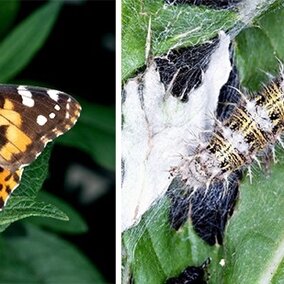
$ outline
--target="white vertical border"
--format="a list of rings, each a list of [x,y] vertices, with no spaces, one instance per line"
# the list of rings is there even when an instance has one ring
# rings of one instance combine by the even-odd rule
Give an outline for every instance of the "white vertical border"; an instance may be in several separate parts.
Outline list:
[[[121,60],[121,19],[122,21],[121,12],[121,7],[122,3],[121,0],[115,0],[116,6],[116,195],[116,256],[116,282],[117,284],[121,283],[121,65],[122,67]]]

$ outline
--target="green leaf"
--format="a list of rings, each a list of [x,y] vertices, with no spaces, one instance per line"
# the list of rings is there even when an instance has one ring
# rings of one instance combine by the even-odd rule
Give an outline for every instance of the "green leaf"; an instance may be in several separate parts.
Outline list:
[[[237,209],[229,223],[226,233],[223,247],[210,247],[197,237],[191,227],[187,225],[177,232],[169,228],[167,217],[167,206],[162,204],[157,205],[143,217],[142,221],[135,227],[125,232],[123,239],[127,254],[125,266],[132,272],[136,283],[163,283],[169,277],[176,276],[188,266],[200,266],[208,256],[213,260],[209,266],[210,283],[236,284],[241,283],[282,283],[279,279],[284,280],[283,268],[284,262],[284,222],[283,214],[284,202],[284,182],[283,178],[284,164],[284,157],[282,152],[281,161],[272,167],[270,175],[258,174],[251,185],[247,178],[240,188],[241,192]],[[225,266],[221,267],[219,263],[222,257],[225,261]],[[275,279],[270,282],[269,279]]]
[[[25,168],[20,185],[13,193],[4,209],[0,214],[0,231],[5,229],[11,223],[24,218],[32,216],[36,216],[49,217],[61,220],[68,220],[68,218],[65,213],[64,213],[53,205],[38,201],[35,200],[36,196],[42,185],[47,176],[48,170],[48,163],[51,150],[52,146],[50,144],[41,155],[29,166]]]
[[[0,37],[4,36],[3,35],[11,25],[16,17],[19,9],[19,1],[17,0],[2,1],[4,0],[0,1]]]
[[[88,153],[97,162],[104,167],[111,170],[115,170],[115,116],[114,107],[107,107],[88,103],[80,100],[80,103],[82,107],[81,115],[76,125],[71,131],[60,137],[57,141],[64,144],[64,145],[76,147]]]
[[[44,202],[36,201],[30,198],[20,197],[14,197],[13,199],[9,200],[8,204],[5,208],[0,214],[0,226],[4,226],[4,229],[6,229],[5,226],[22,219],[33,216],[47,217],[65,221],[68,221],[68,216],[56,207],[54,205],[48,204]]]
[[[224,270],[226,283],[270,283],[270,280],[264,281],[264,279],[272,279],[274,275],[279,274],[279,267],[283,267],[284,255],[284,220],[283,216],[284,200],[284,182],[283,178],[284,164],[283,152],[282,154],[281,161],[277,164],[273,166],[269,175],[262,174],[250,184],[247,180],[242,184],[239,205],[228,226],[224,245],[225,253],[226,265]]]
[[[282,261],[273,277],[271,282],[272,284],[283,283],[284,281],[284,261]]]
[[[35,54],[42,46],[47,38],[54,24],[59,12],[62,3],[59,1],[53,1],[44,5],[16,27],[0,44],[0,82],[6,82],[9,80],[24,68],[29,62]]]
[[[32,199],[36,198],[38,192],[41,188],[48,174],[49,160],[51,153],[52,147],[52,143],[49,143],[45,149],[33,163],[29,166],[25,167],[22,177],[20,185],[13,193],[10,199],[12,199],[17,196],[18,197],[27,197]]]
[[[282,27],[282,20],[284,16],[284,8],[280,1],[277,1],[270,10],[270,11],[264,14],[261,18],[257,20],[254,27],[250,27],[244,30],[239,35],[236,40],[236,54],[237,64],[240,75],[242,85],[254,91],[259,89],[262,83],[266,83],[270,78],[265,74],[267,73],[276,74],[279,70],[279,64],[278,59],[284,62],[284,30]]]
[[[126,251],[126,257],[124,265],[126,268],[123,275],[124,279],[123,283],[127,283],[127,270],[131,270],[136,284],[145,283],[165,283],[165,279],[176,276],[188,266],[199,266],[209,257],[211,257],[213,265],[210,267],[214,272],[216,263],[220,261],[221,257],[219,256],[221,248],[215,247],[211,247],[203,242],[194,232],[190,225],[183,226],[183,228],[177,232],[170,228],[168,221],[168,204],[165,198],[148,211],[136,227],[126,231],[123,236],[123,240]],[[216,273],[212,276],[216,278]]]
[[[215,10],[206,8],[187,5],[165,5],[163,0],[155,1],[147,0],[143,1],[129,0],[122,1],[122,70],[122,80],[125,80],[145,64],[146,60],[145,55],[145,48],[147,40],[148,27],[151,19],[151,49],[152,55],[157,56],[165,53],[174,48],[194,45],[198,43],[202,43],[217,35],[217,31],[222,30],[227,30],[235,24],[238,16],[233,12],[226,10]]]
[[[23,234],[14,235],[6,235],[5,239],[0,239],[0,252],[1,264],[0,283],[79,283],[83,284],[98,283],[105,283],[97,270],[93,266],[77,249],[67,242],[60,239],[54,235],[40,230],[30,225],[25,225]]]
[[[38,195],[38,199],[45,202],[45,203],[52,204],[64,212],[69,218],[68,222],[64,222],[67,220],[55,220],[48,218],[29,218],[29,223],[32,223],[42,227],[47,228],[53,231],[61,233],[65,233],[78,234],[86,232],[88,228],[86,223],[78,213],[68,204],[62,200],[52,195],[47,192],[41,191]]]

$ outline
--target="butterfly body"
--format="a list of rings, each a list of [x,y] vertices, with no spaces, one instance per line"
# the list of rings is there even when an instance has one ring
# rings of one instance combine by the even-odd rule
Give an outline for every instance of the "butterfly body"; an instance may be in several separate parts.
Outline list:
[[[68,94],[55,90],[37,87],[8,85],[0,85],[0,210],[3,208],[12,192],[19,184],[23,168],[35,160],[45,147],[47,143],[70,129],[76,122],[80,114],[81,108],[78,102]]]

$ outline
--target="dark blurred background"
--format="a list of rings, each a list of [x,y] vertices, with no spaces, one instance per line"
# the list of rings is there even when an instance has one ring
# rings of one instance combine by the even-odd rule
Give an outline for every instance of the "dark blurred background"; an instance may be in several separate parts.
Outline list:
[[[107,1],[68,1],[71,3],[65,3],[50,35],[43,47],[36,55],[28,66],[16,77],[16,81],[28,80],[47,85],[68,93],[77,98],[83,98],[88,102],[115,107],[115,1]],[[73,243],[90,259],[108,282],[114,283],[115,273],[115,176],[113,171],[105,169],[97,163],[87,154],[74,148],[64,147],[59,144],[55,144],[51,155],[50,170],[50,175],[45,184],[44,188],[72,205],[82,216],[87,222],[89,229],[88,233],[77,235],[63,235],[64,238]],[[21,21],[44,3],[43,1],[22,1],[16,23]]]

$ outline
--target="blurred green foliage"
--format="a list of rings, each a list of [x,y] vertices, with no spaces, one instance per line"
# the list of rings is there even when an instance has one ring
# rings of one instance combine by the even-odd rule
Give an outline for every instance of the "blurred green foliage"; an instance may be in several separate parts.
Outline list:
[[[27,223],[23,223],[21,227],[19,226],[17,234],[5,234],[5,238],[0,239],[1,274],[0,279],[0,283],[87,283],[105,283],[102,278],[92,265],[75,247],[51,233],[44,231],[37,227]]]
[[[57,139],[57,142],[64,144],[64,145],[76,147],[81,150],[87,153],[99,164],[109,170],[115,170],[115,112],[113,108],[100,105],[91,104],[79,98],[82,108],[82,112],[74,130],[68,132]]]
[[[252,91],[255,91],[259,89],[263,83],[267,83],[270,79],[267,73],[275,75],[279,72],[279,60],[284,62],[284,33],[282,21],[284,14],[283,1],[275,1],[274,5],[263,15],[256,19],[254,25],[244,30],[238,35],[236,43],[236,61],[241,79],[242,86],[247,88]]]
[[[78,213],[63,201],[47,193],[38,194],[48,173],[48,162],[52,146],[48,146],[38,159],[25,169],[20,186],[13,194],[4,210],[0,214],[0,230],[4,233],[0,234],[0,250],[1,264],[0,283],[94,283],[104,283],[103,279],[93,265],[77,250],[70,244],[51,234],[47,230],[60,233],[76,234],[86,232],[87,228],[86,223]],[[20,1],[14,0],[10,1],[0,1],[0,83],[9,83],[22,70],[27,66],[36,53],[45,43],[59,15],[63,1],[42,2],[42,6],[14,27],[13,22],[20,8]],[[85,102],[81,98],[75,97],[81,102],[83,107],[82,116],[76,126],[67,135],[60,138],[58,142],[84,151],[92,157],[99,165],[113,171],[115,167],[115,121],[113,109]],[[4,230],[12,223],[30,216],[30,223],[24,222],[16,223],[8,232]],[[11,238],[11,232],[14,234]]]

